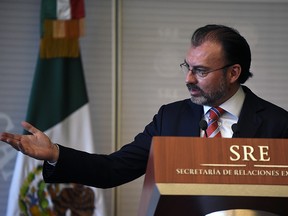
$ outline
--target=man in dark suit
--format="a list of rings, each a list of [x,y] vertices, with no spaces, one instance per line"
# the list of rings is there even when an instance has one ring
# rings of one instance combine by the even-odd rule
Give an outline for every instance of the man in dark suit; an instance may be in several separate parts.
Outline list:
[[[37,159],[45,160],[43,175],[46,182],[72,182],[104,188],[113,187],[132,181],[145,173],[151,143],[153,136],[175,136],[214,137],[218,136],[227,137],[270,138],[288,138],[288,112],[258,97],[243,85],[248,78],[252,76],[250,72],[251,56],[249,45],[243,37],[234,29],[220,25],[207,25],[196,30],[192,37],[191,44],[184,62],[180,65],[186,77],[186,84],[192,98],[162,106],[154,117],[151,123],[146,126],[143,132],[138,134],[132,142],[126,145],[119,150],[109,155],[90,154],[55,144],[44,134],[27,122],[22,123],[24,128],[33,135],[20,135],[5,133],[1,134],[1,140],[8,143],[16,149],[28,155]],[[211,109],[219,116],[216,120],[212,118]]]

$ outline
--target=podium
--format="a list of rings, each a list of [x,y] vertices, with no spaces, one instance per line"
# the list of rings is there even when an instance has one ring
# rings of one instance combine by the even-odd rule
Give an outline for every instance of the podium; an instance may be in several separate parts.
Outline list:
[[[157,215],[170,216],[170,215],[183,216],[189,215],[196,216],[213,215],[213,213],[238,210],[256,212],[252,215],[288,215],[288,139],[224,138],[214,138],[170,137],[154,137],[152,143],[138,213],[139,216]]]

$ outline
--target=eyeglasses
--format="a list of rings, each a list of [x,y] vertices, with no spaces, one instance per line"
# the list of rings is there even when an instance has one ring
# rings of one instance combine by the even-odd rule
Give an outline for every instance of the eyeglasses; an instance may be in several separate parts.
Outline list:
[[[181,64],[180,65],[181,69],[184,74],[186,75],[191,71],[193,75],[195,75],[202,78],[206,77],[209,73],[220,70],[224,69],[233,65],[235,64],[228,64],[220,68],[215,69],[211,69],[211,70],[201,67],[192,67],[190,70],[190,66],[185,62]]]

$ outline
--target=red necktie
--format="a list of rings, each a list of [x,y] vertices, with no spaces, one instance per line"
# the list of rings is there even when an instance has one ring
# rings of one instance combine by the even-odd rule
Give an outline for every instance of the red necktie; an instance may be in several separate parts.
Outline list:
[[[218,121],[221,115],[226,111],[219,107],[212,107],[209,111],[209,118],[207,132],[207,136],[210,137],[221,137],[220,129],[219,129],[218,125]]]

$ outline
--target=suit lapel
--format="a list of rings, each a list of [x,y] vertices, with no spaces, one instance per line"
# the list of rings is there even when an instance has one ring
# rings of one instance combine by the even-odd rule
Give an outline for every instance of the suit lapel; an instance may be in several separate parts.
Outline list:
[[[182,135],[188,136],[199,137],[200,135],[200,130],[199,123],[203,116],[203,106],[192,103],[190,99],[188,102],[189,104],[188,109],[185,110],[185,115],[182,115],[186,118],[184,119],[183,120],[184,124],[182,125],[186,125],[186,129],[184,130],[186,134],[184,134]],[[192,108],[192,112],[191,110]]]
[[[258,130],[262,122],[262,120],[259,114],[264,108],[261,104],[262,104],[260,99],[253,93],[252,94],[251,90],[244,86],[243,87],[243,88],[246,94],[244,102],[239,118],[238,123],[237,122],[238,127],[239,137],[247,138],[251,138],[255,137]]]

